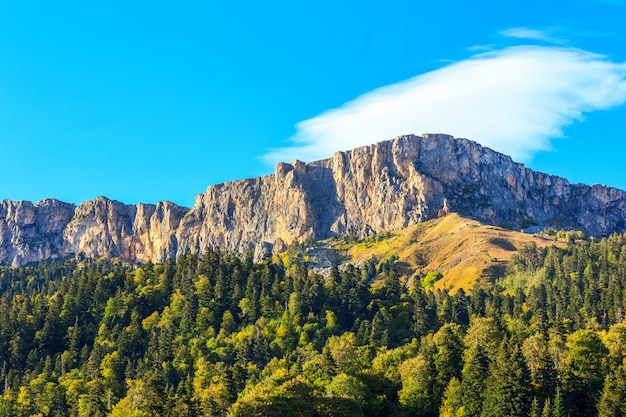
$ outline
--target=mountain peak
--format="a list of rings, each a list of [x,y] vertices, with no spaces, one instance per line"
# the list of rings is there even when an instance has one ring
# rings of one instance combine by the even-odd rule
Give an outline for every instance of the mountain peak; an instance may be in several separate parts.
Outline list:
[[[16,266],[49,258],[71,256],[81,253],[91,257],[116,256],[131,262],[157,262],[186,253],[201,253],[208,247],[239,253],[253,250],[257,259],[283,250],[292,242],[308,238],[319,239],[350,233],[363,237],[372,233],[398,230],[437,217],[444,209],[485,223],[512,229],[538,230],[550,226],[581,229],[595,236],[626,231],[626,192],[598,185],[571,184],[565,179],[531,170],[508,157],[467,139],[457,139],[447,134],[400,135],[391,140],[336,153],[331,158],[307,163],[300,161],[277,164],[275,174],[209,186],[203,194],[198,195],[193,208],[189,209],[170,203],[127,205],[102,196],[76,206],[50,198],[37,203],[4,201],[0,202],[0,263]]]

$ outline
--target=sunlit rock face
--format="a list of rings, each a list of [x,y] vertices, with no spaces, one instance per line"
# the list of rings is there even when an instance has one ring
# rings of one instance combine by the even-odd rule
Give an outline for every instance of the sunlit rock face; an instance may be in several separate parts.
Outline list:
[[[47,199],[34,204],[27,201],[13,201],[5,200],[0,203],[0,264],[18,266],[39,260],[63,256],[63,248],[64,244],[63,233],[66,227],[73,217],[75,208],[73,204],[64,203],[53,199]]]
[[[51,199],[43,200],[35,204],[23,201],[15,202],[5,200],[0,203],[0,264],[18,266],[46,259],[79,255],[89,257],[118,257],[131,262],[159,262],[176,255],[175,232],[181,219],[189,209],[167,202],[161,202],[156,205],[141,204],[137,205],[127,205],[100,197],[77,206]]]
[[[267,176],[213,185],[197,197],[193,208],[189,209],[170,203],[127,205],[101,197],[78,206],[49,199],[37,203],[4,201],[0,202],[0,264],[19,266],[44,259],[78,255],[92,257],[119,257],[130,262],[159,262],[188,253],[203,253],[208,247],[238,253],[252,252],[256,259],[284,250],[291,243],[308,238],[318,239],[349,233],[364,237],[371,233],[397,230],[441,215],[442,211],[453,211],[486,223],[516,229],[539,229],[550,226],[582,229],[595,236],[625,231],[626,193],[618,189],[595,185],[570,184],[566,179],[533,171],[503,155],[469,140],[440,134],[428,134],[421,136],[409,135],[335,154],[329,159],[308,163],[298,161],[278,164],[275,173]]]
[[[316,239],[353,232],[362,237],[370,233],[400,229],[436,217],[443,207],[483,222],[515,229],[540,228],[553,225],[583,229],[594,235],[605,235],[615,231],[625,231],[626,195],[622,190],[595,185],[570,184],[565,179],[533,171],[503,155],[466,139],[456,139],[448,135],[410,135],[345,152],[337,152],[332,158],[307,164],[297,161],[291,164],[280,163],[274,175],[210,186],[204,194],[199,195],[193,208],[183,219],[177,233],[178,253],[200,252],[208,246],[239,252],[254,250],[257,255],[267,253],[269,249],[282,250],[287,244],[310,237]]]

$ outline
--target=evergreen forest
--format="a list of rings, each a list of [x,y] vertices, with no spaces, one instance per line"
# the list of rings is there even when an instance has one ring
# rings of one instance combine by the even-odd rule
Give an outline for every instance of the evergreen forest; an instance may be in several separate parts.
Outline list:
[[[203,255],[186,255],[163,264],[129,265],[117,259],[72,259],[48,261],[20,268],[0,267],[0,416],[32,417],[273,416],[300,416],[539,417],[626,416],[626,235],[615,234],[603,239],[572,239],[567,246],[540,248],[531,243],[519,248],[501,278],[476,286],[471,292],[432,290],[418,276],[406,282],[400,277],[393,258],[331,268],[326,277],[309,269],[302,254],[303,246],[294,246],[285,256],[254,263],[251,258],[209,250]]]

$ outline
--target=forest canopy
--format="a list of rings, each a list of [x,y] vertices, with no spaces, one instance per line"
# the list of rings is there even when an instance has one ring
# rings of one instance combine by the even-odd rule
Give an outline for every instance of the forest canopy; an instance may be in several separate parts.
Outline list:
[[[626,416],[626,289],[626,236],[616,234],[601,240],[572,241],[567,247],[525,245],[511,260],[503,277],[488,286],[477,286],[470,294],[429,289],[431,280],[413,279],[410,288],[399,278],[393,259],[356,266],[332,267],[327,277],[310,271],[295,251],[287,263],[278,258],[254,264],[252,259],[209,250],[203,256],[187,255],[160,265],[128,265],[118,260],[60,259],[19,268],[0,267],[0,416],[429,416]],[[369,285],[374,278],[380,285]]]

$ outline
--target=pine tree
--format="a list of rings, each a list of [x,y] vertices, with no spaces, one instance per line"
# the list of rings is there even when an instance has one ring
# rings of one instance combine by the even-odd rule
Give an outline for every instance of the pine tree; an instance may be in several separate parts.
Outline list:
[[[423,336],[427,333],[429,327],[427,310],[426,303],[427,303],[426,298],[424,291],[417,282],[413,290],[414,305],[413,318],[414,323],[413,326],[413,335],[418,339]]]
[[[530,417],[540,417],[541,410],[540,409],[539,402],[537,399],[537,397],[534,397],[532,402],[531,407]]]
[[[394,304],[400,300],[401,291],[401,287],[399,277],[395,267],[392,267],[385,275],[384,287],[385,295],[385,299],[390,301]]]
[[[626,416],[626,371],[624,365],[618,367],[614,374],[610,374],[606,377],[602,394],[598,407],[599,417],[613,417]]]
[[[433,335],[434,348],[433,361],[436,371],[435,382],[436,380],[436,391],[438,398],[442,395],[447,385],[451,378],[460,378],[463,365],[462,357],[463,351],[463,346],[460,336],[461,330],[459,325],[455,324],[445,324],[438,332]]]
[[[101,380],[94,380],[86,383],[87,391],[87,396],[85,406],[85,411],[84,415],[87,415],[91,417],[102,417],[106,416],[107,412],[105,401],[104,389]]]
[[[462,400],[467,416],[479,416],[482,411],[482,405],[485,386],[485,377],[488,373],[489,365],[489,361],[482,346],[479,343],[475,348],[466,350],[465,353],[465,363],[462,372],[462,383],[461,381]]]
[[[552,416],[551,399],[549,398],[544,402],[541,414],[541,417],[550,417]]]
[[[67,369],[74,368],[78,363],[79,352],[80,346],[80,325],[78,316],[76,316],[73,327],[71,327],[71,332],[69,336],[68,359],[66,363]]]
[[[462,402],[462,390],[460,382],[457,378],[452,378],[447,386],[443,396],[442,404],[439,411],[439,417],[459,417],[467,415]]]
[[[553,417],[565,417],[567,416],[565,407],[563,401],[563,397],[560,389],[558,387],[556,393],[552,407],[552,412],[550,416]]]
[[[490,374],[487,380],[482,413],[482,417],[527,417],[530,413],[532,398],[532,391],[530,375],[527,365],[518,345],[511,345],[511,342],[503,342],[495,359],[490,368]]]

